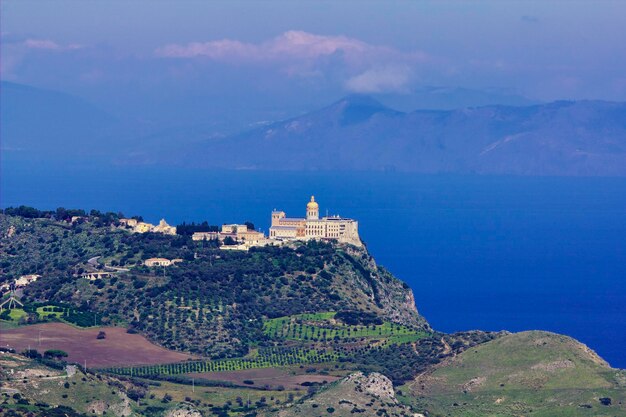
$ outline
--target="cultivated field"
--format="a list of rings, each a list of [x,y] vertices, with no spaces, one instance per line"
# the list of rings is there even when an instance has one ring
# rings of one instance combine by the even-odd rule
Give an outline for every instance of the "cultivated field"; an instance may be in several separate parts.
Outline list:
[[[330,383],[341,378],[337,376],[313,374],[314,373],[307,373],[303,370],[298,368],[291,369],[285,368],[267,368],[263,369],[255,369],[236,371],[193,373],[185,375],[194,378],[198,378],[217,381],[227,381],[243,386],[264,387],[268,386],[275,389],[281,386],[287,389],[302,390],[306,390],[306,386],[301,385],[304,383]],[[254,385],[249,383],[254,381]]]
[[[101,367],[143,365],[178,362],[193,358],[187,354],[171,351],[153,344],[139,334],[128,334],[125,329],[117,327],[109,327],[81,329],[62,323],[44,323],[3,330],[0,336],[0,346],[14,348],[19,352],[29,348],[36,349],[41,353],[49,349],[59,349],[68,353],[68,361],[83,364],[87,360],[87,367]],[[102,330],[106,333],[106,339],[97,339],[97,334]]]
[[[377,325],[348,325],[335,320],[336,312],[325,312],[321,313],[293,315],[266,320],[264,324],[264,333],[271,338],[301,341],[347,341],[365,338],[387,338],[387,344],[398,344],[411,342],[426,337],[427,333],[394,323],[387,322]]]

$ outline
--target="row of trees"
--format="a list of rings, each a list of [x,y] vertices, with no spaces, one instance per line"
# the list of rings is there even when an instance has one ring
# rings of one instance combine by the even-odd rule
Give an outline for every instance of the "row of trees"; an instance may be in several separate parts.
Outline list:
[[[67,221],[76,216],[81,217],[99,218],[110,223],[117,221],[121,218],[124,218],[124,214],[120,212],[116,213],[112,212],[104,212],[94,209],[88,212],[83,209],[69,209],[62,207],[60,207],[55,210],[41,210],[28,206],[22,205],[18,207],[8,207],[3,210],[4,215],[18,216],[26,218],[45,218],[54,219],[60,221]],[[133,218],[140,220],[143,220],[139,215]]]
[[[264,328],[265,334],[272,338],[279,338],[301,340],[321,340],[325,341],[330,340],[351,339],[363,337],[384,337],[398,335],[410,335],[417,334],[417,331],[407,327],[387,322],[378,325],[374,324],[367,326],[355,326],[341,325],[326,323],[318,323],[312,324],[292,322],[290,317],[285,318],[273,319],[265,323]]]
[[[139,366],[133,367],[117,367],[104,369],[105,372],[131,376],[146,377],[162,375],[174,375],[203,372],[230,371],[249,369],[268,368],[298,364],[311,364],[337,361],[340,357],[336,352],[323,350],[296,348],[289,349],[271,349],[261,353],[256,357],[251,359],[241,358],[229,359],[214,361],[191,361],[172,364]]]
[[[221,228],[217,225],[211,225],[206,221],[199,223],[191,222],[193,223],[188,223],[184,222],[176,226],[176,231],[178,235],[186,236],[190,236],[197,232],[219,232]],[[255,230],[255,226],[251,221],[247,221],[244,223],[248,228],[250,230]]]
[[[206,221],[196,224],[195,222],[189,223],[184,222],[176,226],[176,234],[184,236],[190,236],[197,232],[217,232],[221,229],[216,225],[211,225]]]

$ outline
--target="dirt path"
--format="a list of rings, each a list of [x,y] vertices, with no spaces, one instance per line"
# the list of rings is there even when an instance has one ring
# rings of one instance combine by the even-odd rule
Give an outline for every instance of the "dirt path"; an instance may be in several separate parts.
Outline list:
[[[451,347],[450,346],[445,340],[442,336],[441,341],[444,346],[444,350],[442,353],[446,355],[450,354],[452,351]]]

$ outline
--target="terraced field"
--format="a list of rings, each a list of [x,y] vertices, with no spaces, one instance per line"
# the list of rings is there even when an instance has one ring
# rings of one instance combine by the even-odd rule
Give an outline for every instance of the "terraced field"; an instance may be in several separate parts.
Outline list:
[[[428,333],[388,322],[376,325],[348,325],[335,319],[336,312],[323,312],[311,314],[301,314],[270,319],[264,322],[264,334],[281,346],[287,342],[296,345],[292,347],[278,347],[262,348],[247,357],[218,360],[206,360],[143,366],[111,367],[102,370],[116,374],[143,377],[151,377],[159,375],[181,375],[191,373],[219,372],[271,368],[293,365],[306,365],[333,362],[350,358],[357,350],[362,351],[380,347],[385,348],[395,345],[410,343],[429,336]]]
[[[351,326],[335,320],[335,311],[313,314],[303,314],[283,317],[267,320],[264,324],[264,332],[269,338],[276,339],[303,341],[347,341],[365,338],[389,338],[389,343],[408,343],[429,335],[425,332],[420,331],[404,326],[388,322],[376,325],[357,325]]]

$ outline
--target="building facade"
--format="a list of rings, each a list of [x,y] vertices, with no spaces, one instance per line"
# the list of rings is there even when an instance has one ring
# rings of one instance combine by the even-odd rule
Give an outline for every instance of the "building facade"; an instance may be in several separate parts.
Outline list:
[[[176,228],[175,226],[171,226],[164,220],[166,219],[161,219],[158,225],[153,227],[151,230],[154,233],[159,233],[171,235],[176,235]]]
[[[258,231],[249,229],[247,225],[243,224],[223,224],[220,232],[194,232],[191,239],[196,241],[207,240],[214,240],[216,239],[222,242],[228,237],[239,243],[245,243],[249,245],[255,245],[265,240],[265,235]]]
[[[30,274],[28,275],[24,275],[15,280],[14,284],[16,288],[19,288],[24,287],[28,285],[33,282],[37,281],[40,276],[41,275],[34,274]]]
[[[135,219],[129,219],[123,218],[118,220],[122,228],[130,229],[136,233],[145,233],[149,232],[166,234],[171,235],[176,235],[176,226],[170,226],[163,218],[156,226],[150,223],[144,222],[140,222]]]
[[[306,207],[306,218],[287,218],[285,212],[274,210],[271,215],[270,239],[281,240],[307,240],[311,239],[330,240],[336,240],[343,243],[348,243],[359,246],[362,245],[358,233],[358,222],[355,220],[338,216],[333,216],[319,217],[319,206],[313,195]]]
[[[161,266],[165,267],[173,265],[179,262],[182,262],[182,259],[174,259],[170,260],[165,258],[150,258],[144,261],[144,265],[150,267],[154,267]]]

